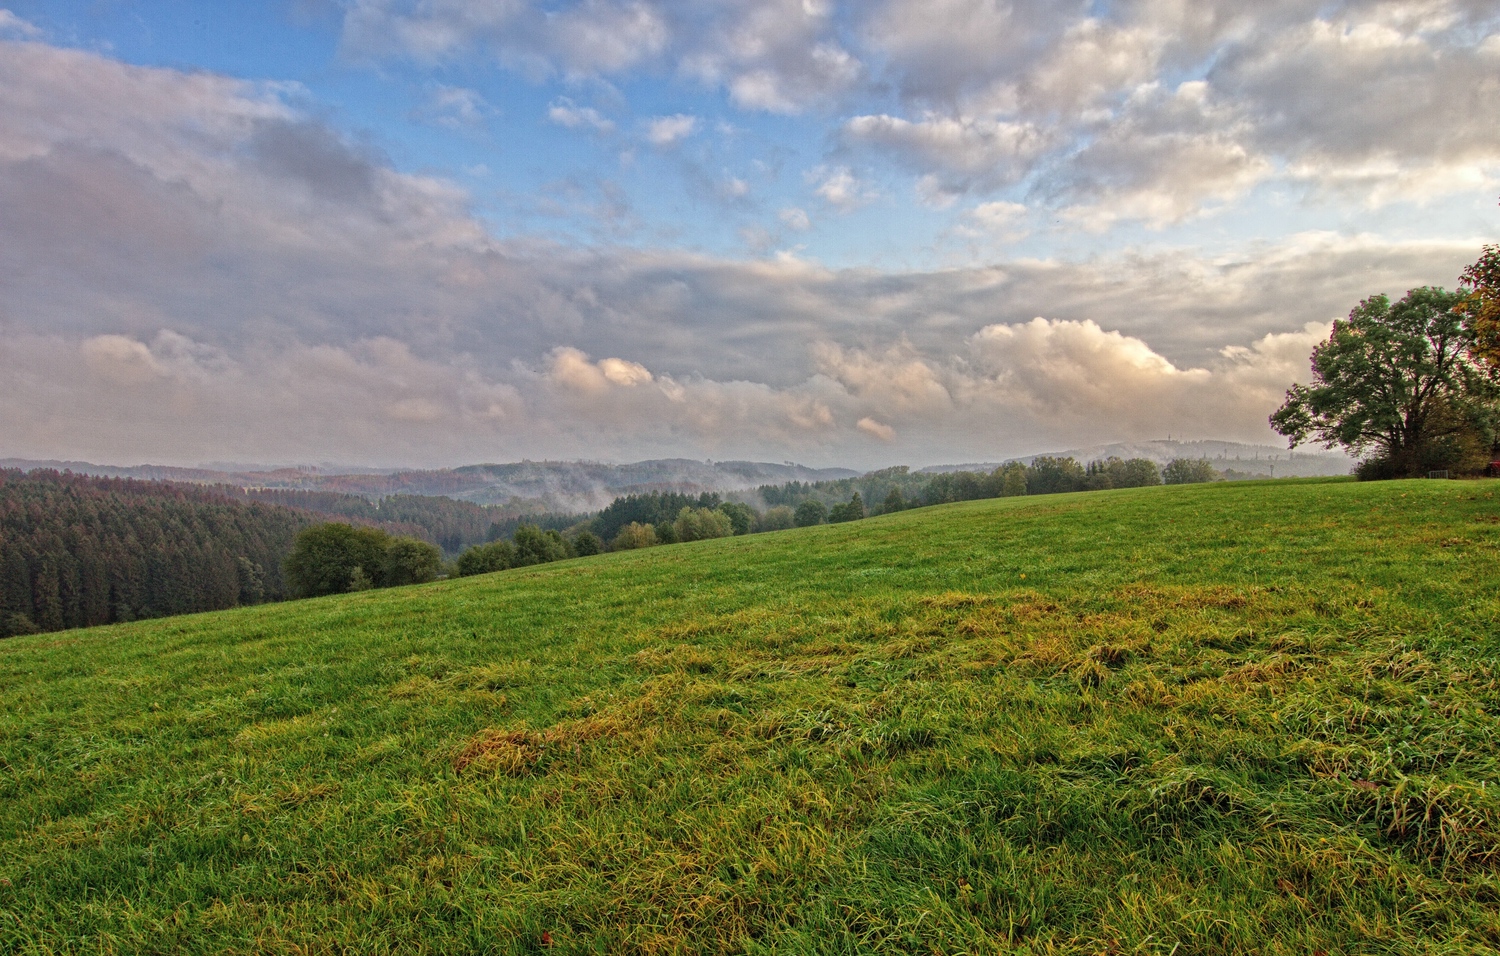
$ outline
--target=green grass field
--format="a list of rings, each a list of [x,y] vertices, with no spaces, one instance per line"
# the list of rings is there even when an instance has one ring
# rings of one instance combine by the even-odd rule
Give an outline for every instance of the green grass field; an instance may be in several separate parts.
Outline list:
[[[1500,948],[1500,593],[1500,486],[1487,482],[1277,481],[971,502],[833,526],[623,553],[444,583],[0,642],[0,950],[9,953],[909,952],[914,953],[1490,953]]]

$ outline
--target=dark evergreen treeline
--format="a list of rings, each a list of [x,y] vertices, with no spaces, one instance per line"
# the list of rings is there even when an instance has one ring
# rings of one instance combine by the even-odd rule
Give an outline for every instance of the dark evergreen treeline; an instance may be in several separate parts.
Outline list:
[[[455,554],[467,547],[487,540],[491,527],[502,514],[501,509],[446,497],[399,494],[376,499],[338,492],[259,488],[224,488],[225,493],[237,497],[307,510],[330,517],[379,528],[395,535],[414,537],[436,545],[448,554]]]
[[[696,509],[704,508],[712,510],[720,507],[722,500],[719,494],[708,492],[695,496],[672,492],[654,492],[643,494],[634,494],[617,498],[590,522],[589,529],[603,541],[613,541],[622,529],[633,523],[644,525],[670,525],[677,519],[683,508]]]
[[[0,636],[226,608],[287,597],[281,564],[299,530],[316,522],[311,514],[264,503],[231,501],[212,489],[138,480],[94,477],[48,471],[0,470]]]
[[[238,499],[260,501],[309,511],[345,522],[379,528],[394,536],[411,537],[437,545],[447,555],[456,555],[471,546],[510,537],[522,524],[562,530],[579,522],[581,516],[529,512],[512,505],[483,505],[442,496],[396,494],[375,498],[340,492],[268,488],[242,488],[235,486],[214,486],[224,495]]]
[[[589,518],[586,514],[544,512],[540,513],[514,514],[496,519],[490,526],[485,536],[486,543],[513,538],[521,527],[533,527],[545,531],[563,531],[574,527]]]

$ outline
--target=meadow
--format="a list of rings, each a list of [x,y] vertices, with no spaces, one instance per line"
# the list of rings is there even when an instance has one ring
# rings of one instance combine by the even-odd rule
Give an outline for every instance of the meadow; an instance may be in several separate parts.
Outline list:
[[[1500,506],[1494,482],[1312,480],[1215,484],[978,501],[826,526],[613,554],[434,584],[0,641],[0,951],[8,953],[1215,953],[1488,953],[1500,948],[1500,593]]]

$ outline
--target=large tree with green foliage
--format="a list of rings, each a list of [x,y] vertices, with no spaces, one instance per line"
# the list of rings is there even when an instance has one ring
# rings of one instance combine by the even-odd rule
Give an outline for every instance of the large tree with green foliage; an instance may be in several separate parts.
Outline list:
[[[1464,468],[1487,450],[1490,410],[1491,387],[1468,353],[1473,339],[1463,328],[1465,294],[1429,287],[1412,290],[1394,305],[1382,294],[1362,301],[1345,320],[1337,321],[1328,340],[1312,351],[1313,384],[1293,386],[1281,407],[1270,418],[1271,426],[1295,447],[1312,439],[1329,448],[1340,446],[1367,459],[1360,473],[1372,477],[1415,476],[1435,468]]]
[[[1080,490],[1083,486],[1086,475],[1082,466],[1072,457],[1037,456],[1029,465],[1026,472],[1027,493],[1032,495],[1062,493]]]
[[[386,549],[392,538],[382,530],[368,527],[357,527],[342,523],[326,523],[307,528],[298,534],[284,564],[284,573],[291,592],[299,598],[344,593],[352,589],[380,585],[386,560]]]
[[[827,506],[815,499],[810,499],[801,503],[797,508],[794,515],[794,521],[797,527],[806,527],[824,523],[828,514]]]
[[[508,541],[500,540],[481,545],[473,546],[460,555],[456,562],[456,573],[460,576],[468,576],[505,570],[515,566],[516,554],[515,547]]]
[[[410,537],[396,537],[387,544],[382,577],[383,586],[396,586],[430,582],[436,578],[442,567],[442,553],[436,545]]]
[[[749,534],[753,529],[757,516],[755,510],[742,502],[723,502],[718,509],[728,517],[731,523],[734,535],[742,535]]]
[[[734,530],[730,517],[722,511],[714,509],[683,507],[673,525],[677,542],[686,542],[731,536]]]
[[[1206,458],[1195,459],[1178,458],[1171,461],[1160,472],[1160,483],[1174,485],[1213,482],[1221,477]]]

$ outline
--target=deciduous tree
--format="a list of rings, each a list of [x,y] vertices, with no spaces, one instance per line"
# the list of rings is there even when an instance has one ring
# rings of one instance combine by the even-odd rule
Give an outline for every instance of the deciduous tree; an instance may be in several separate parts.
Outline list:
[[[1038,456],[1026,470],[1027,495],[1060,493],[1081,490],[1086,476],[1083,467],[1072,457],[1058,457]]]
[[[1000,479],[999,490],[1001,497],[1016,496],[1023,496],[1027,494],[1027,467],[1020,462],[1011,462],[998,469]]]
[[[1168,485],[1176,485],[1211,482],[1219,479],[1220,475],[1207,459],[1193,459],[1179,458],[1171,461],[1161,472],[1161,482]]]
[[[436,578],[442,566],[442,552],[435,545],[410,537],[398,537],[391,540],[387,545],[382,576],[382,584],[387,587],[430,582]]]
[[[738,502],[723,502],[718,509],[730,519],[734,535],[745,535],[750,533],[754,527],[757,516],[755,511],[748,505]]]
[[[733,526],[729,517],[721,510],[705,508],[691,508],[683,507],[674,524],[674,531],[679,542],[685,542],[729,536],[733,534]]]
[[[468,576],[505,570],[515,566],[515,549],[511,542],[501,540],[482,545],[473,546],[462,553],[456,561],[456,571],[459,576]]]
[[[799,527],[806,527],[824,523],[828,515],[828,509],[823,503],[814,499],[808,499],[800,504],[797,508],[794,515],[794,522]]]
[[[1462,293],[1465,297],[1460,308],[1464,315],[1465,326],[1471,338],[1470,349],[1474,357],[1492,368],[1500,368],[1500,246],[1486,245],[1479,259],[1465,269],[1461,277]]]
[[[1418,476],[1430,469],[1464,467],[1465,449],[1480,446],[1479,433],[1490,431],[1493,389],[1471,358],[1472,338],[1465,330],[1467,295],[1430,287],[1413,290],[1394,305],[1382,294],[1362,301],[1346,319],[1336,322],[1328,340],[1316,346],[1312,354],[1313,383],[1289,389],[1284,404],[1270,417],[1271,426],[1295,447],[1310,440],[1328,447],[1342,446],[1355,455],[1368,456],[1362,474],[1373,477]]]
[[[638,522],[630,522],[619,531],[611,543],[612,550],[617,551],[632,550],[656,545],[658,541],[656,533],[652,525]]]
[[[305,597],[342,593],[350,590],[356,571],[372,586],[380,586],[390,536],[377,529],[338,523],[326,523],[307,528],[298,534],[284,564],[284,571],[288,586],[294,596]]]

